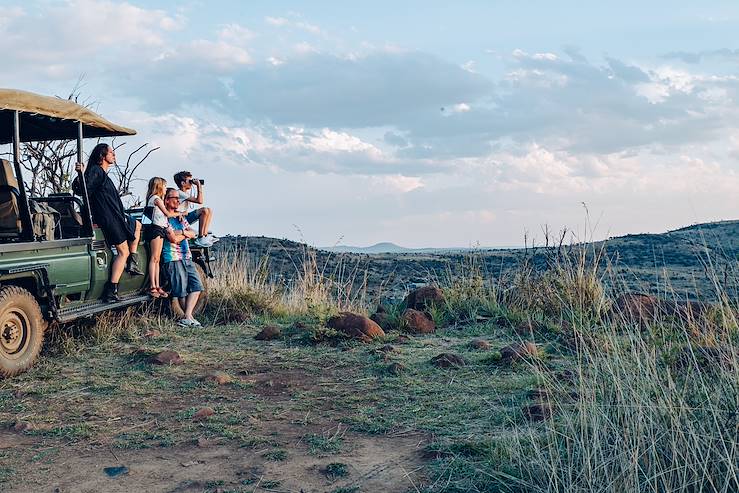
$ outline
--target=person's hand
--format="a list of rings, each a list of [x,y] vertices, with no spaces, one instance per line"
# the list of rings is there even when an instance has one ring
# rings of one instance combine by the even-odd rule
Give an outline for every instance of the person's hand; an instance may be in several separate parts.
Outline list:
[[[192,181],[193,186],[198,187],[198,188],[202,186],[200,180],[196,179],[192,179],[191,183]]]
[[[84,164],[82,163],[76,163],[75,166],[75,171],[78,172],[83,172],[84,170]]]

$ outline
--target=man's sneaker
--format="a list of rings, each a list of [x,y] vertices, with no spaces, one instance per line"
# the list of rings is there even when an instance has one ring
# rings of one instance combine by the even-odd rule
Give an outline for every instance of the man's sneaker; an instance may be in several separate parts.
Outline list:
[[[205,237],[197,237],[199,238],[195,239],[193,243],[197,246],[202,248],[206,248],[212,246],[212,242],[207,239],[209,238]]]
[[[211,244],[215,244],[217,242],[221,239],[215,236],[211,233],[210,233],[205,237],[211,241]]]
[[[193,318],[191,318],[190,320],[189,318],[190,327],[200,328],[202,325],[200,322]]]
[[[191,325],[191,323],[189,319],[182,319],[177,322],[177,324],[178,326],[183,327],[190,327]]]

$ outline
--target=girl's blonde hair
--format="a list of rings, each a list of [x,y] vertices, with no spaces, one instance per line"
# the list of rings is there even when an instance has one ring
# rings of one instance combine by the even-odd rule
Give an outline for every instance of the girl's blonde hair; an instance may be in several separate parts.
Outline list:
[[[165,179],[160,177],[154,177],[149,180],[148,184],[148,188],[146,197],[146,201],[148,204],[149,199],[154,195],[158,196],[162,198],[166,189],[167,183]]]

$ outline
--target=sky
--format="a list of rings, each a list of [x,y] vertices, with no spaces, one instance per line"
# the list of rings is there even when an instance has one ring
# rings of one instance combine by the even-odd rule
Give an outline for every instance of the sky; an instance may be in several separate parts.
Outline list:
[[[660,232],[694,223],[738,218],[739,212],[739,2],[625,1],[478,1],[456,2],[202,1],[0,0],[0,49],[4,60],[0,86],[65,97],[78,86],[83,100],[109,120],[138,130],[138,136],[116,140],[119,161],[140,144],[157,147],[139,171],[141,195],[151,175],[168,178],[183,168],[206,181],[205,199],[214,210],[213,233],[272,236],[327,246],[338,244],[364,246],[387,240],[406,247],[494,247],[544,241],[544,231],[571,230],[580,241],[633,233]]]

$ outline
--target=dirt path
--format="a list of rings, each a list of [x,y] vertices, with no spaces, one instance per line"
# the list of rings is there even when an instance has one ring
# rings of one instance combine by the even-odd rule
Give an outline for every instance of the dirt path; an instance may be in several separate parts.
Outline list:
[[[348,434],[343,438],[352,445],[340,453],[324,457],[309,454],[295,434],[284,446],[285,457],[281,460],[270,460],[264,457],[271,448],[246,448],[212,442],[168,448],[126,450],[68,445],[60,448],[53,462],[29,461],[27,467],[15,470],[12,480],[3,484],[6,492],[130,492],[134,491],[151,492],[253,491],[304,492],[354,491],[406,492],[423,483],[421,449],[425,442],[417,436],[395,437],[372,437]],[[33,445],[35,438],[2,431],[0,435],[0,450]],[[346,476],[332,478],[325,468],[332,463],[346,465]],[[104,468],[125,466],[129,472],[113,477],[108,476]]]

